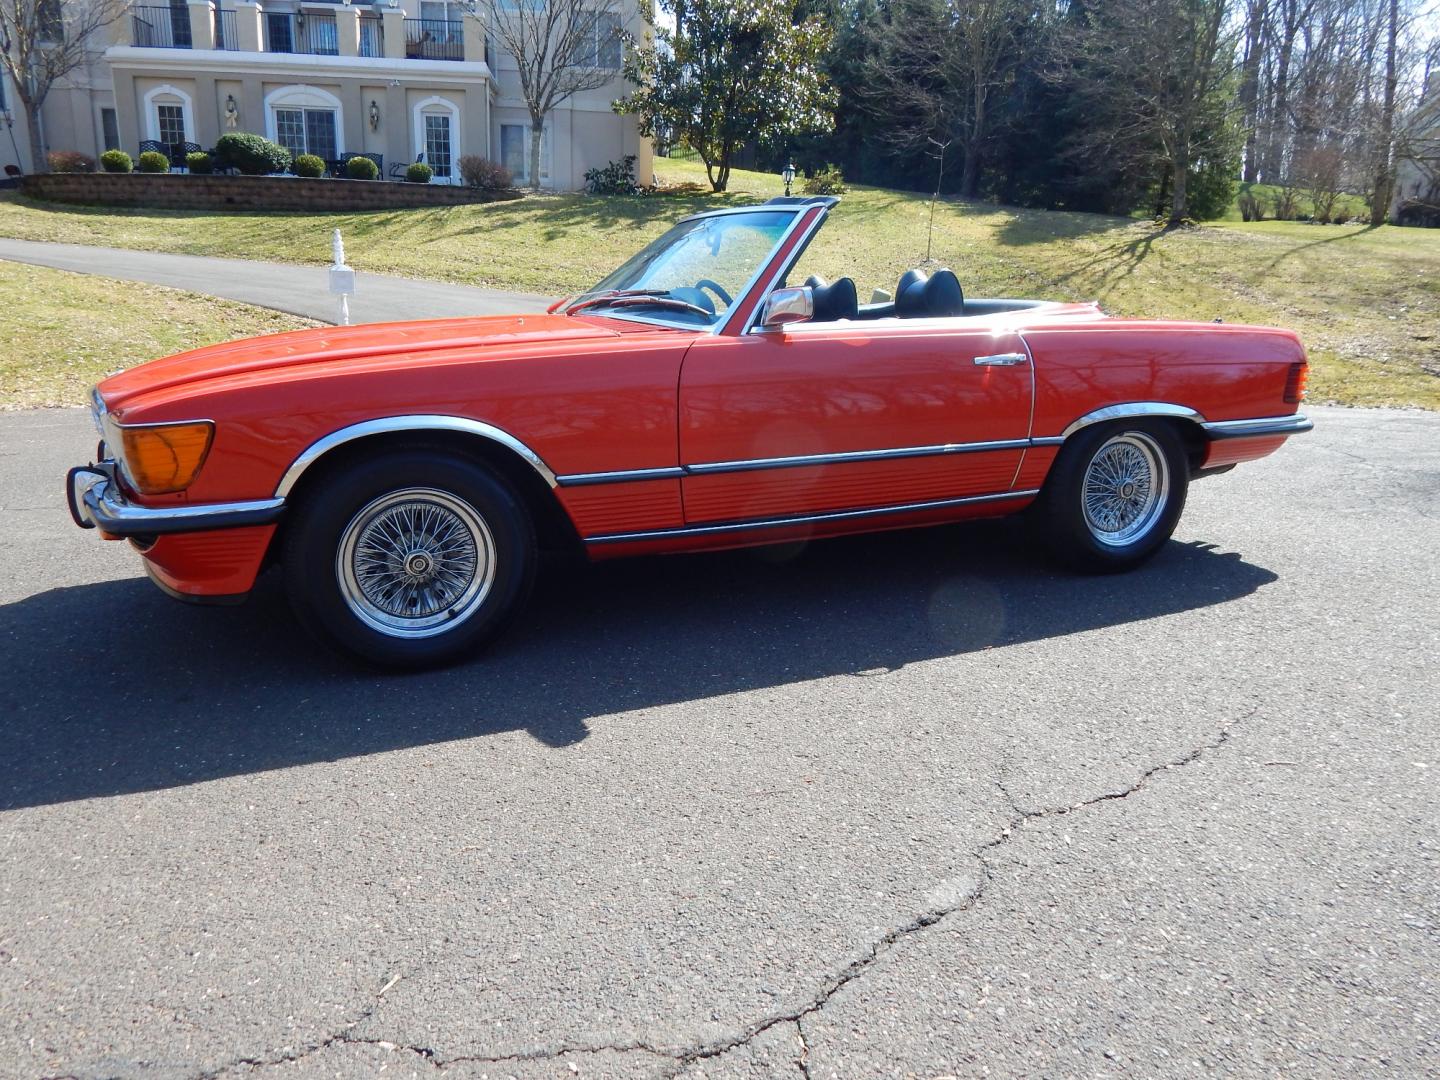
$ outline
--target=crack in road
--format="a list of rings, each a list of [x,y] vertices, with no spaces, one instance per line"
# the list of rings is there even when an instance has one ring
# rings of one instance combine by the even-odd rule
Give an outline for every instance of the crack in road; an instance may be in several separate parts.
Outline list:
[[[803,1020],[821,1011],[838,992],[863,974],[898,943],[937,924],[948,917],[971,909],[981,900],[993,874],[988,855],[1009,843],[1029,822],[1074,813],[1105,803],[1124,800],[1144,789],[1156,775],[1188,766],[1229,743],[1234,729],[1255,715],[1258,705],[1248,713],[1226,723],[1212,740],[1199,744],[1179,757],[1146,769],[1133,784],[1064,807],[1027,808],[1020,806],[1006,786],[1003,765],[995,780],[997,788],[1013,815],[998,833],[969,854],[980,863],[981,872],[973,889],[953,903],[928,910],[909,922],[886,932],[835,974],[802,1006],[754,1020],[729,1038],[690,1046],[662,1046],[638,1040],[593,1044],[559,1044],[497,1056],[464,1055],[442,1058],[433,1048],[370,1037],[353,1037],[348,1033],[375,1013],[384,992],[378,994],[360,1015],[337,1032],[304,1049],[269,1059],[239,1059],[215,1069],[197,1074],[194,1080],[212,1080],[238,1068],[261,1068],[300,1060],[335,1045],[366,1045],[411,1052],[441,1071],[462,1064],[494,1064],[555,1059],[573,1055],[608,1053],[644,1053],[673,1062],[665,1077],[675,1078],[694,1065],[746,1047],[759,1036],[782,1024],[795,1024],[802,1050],[795,1063],[806,1079],[810,1080],[810,1045],[803,1028]]]

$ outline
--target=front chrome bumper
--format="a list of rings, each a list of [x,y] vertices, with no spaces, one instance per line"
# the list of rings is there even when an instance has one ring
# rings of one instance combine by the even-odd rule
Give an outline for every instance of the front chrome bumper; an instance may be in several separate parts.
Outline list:
[[[140,506],[126,499],[116,478],[116,463],[110,459],[100,463],[72,468],[67,475],[67,501],[72,518],[79,527],[87,529],[98,528],[108,535],[122,537],[152,536],[271,524],[280,519],[286,500],[279,498],[242,502],[153,507]]]

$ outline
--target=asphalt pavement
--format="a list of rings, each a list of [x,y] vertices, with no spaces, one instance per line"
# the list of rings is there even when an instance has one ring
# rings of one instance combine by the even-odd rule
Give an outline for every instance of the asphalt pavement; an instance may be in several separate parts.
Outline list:
[[[1083,578],[1051,569],[1014,524],[988,523],[756,551],[548,569],[532,606],[495,650],[445,672],[394,677],[358,671],[314,647],[297,631],[273,578],[242,608],[188,608],[155,591],[128,547],[73,528],[63,508],[61,477],[94,443],[81,411],[0,414],[0,770],[0,1077],[871,1077],[875,1076],[1416,1077],[1440,1073],[1440,656],[1440,415],[1319,408],[1316,428],[1269,459],[1196,484],[1175,540],[1140,572]]]
[[[0,259],[177,288],[260,306],[330,323],[338,321],[338,298],[329,292],[329,275],[326,266],[307,266],[0,238]],[[471,315],[507,314],[542,311],[551,300],[531,294],[356,272],[355,294],[348,302],[352,324]]]

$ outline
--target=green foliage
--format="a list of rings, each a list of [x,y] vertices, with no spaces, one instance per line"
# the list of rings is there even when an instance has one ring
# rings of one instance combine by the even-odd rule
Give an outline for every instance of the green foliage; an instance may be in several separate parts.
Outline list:
[[[157,151],[147,151],[139,155],[138,162],[138,171],[142,173],[149,173],[153,174],[166,173],[170,172],[170,162],[167,156]]]
[[[479,155],[465,155],[460,157],[457,163],[462,180],[466,186],[487,191],[507,190],[514,186],[514,178],[510,171],[502,165]]]
[[[416,162],[409,165],[406,171],[405,180],[410,183],[423,184],[429,184],[433,175],[433,171],[430,166],[422,162]]]
[[[634,170],[637,159],[635,155],[627,155],[622,160],[609,162],[606,166],[589,169],[585,174],[586,190],[590,195],[632,195],[641,193],[643,189],[636,180]]]
[[[47,163],[50,171],[56,173],[87,173],[95,171],[96,163],[94,159],[78,151],[51,151],[47,157]]]
[[[811,195],[841,195],[847,190],[841,170],[835,164],[828,164],[806,176],[802,186],[803,193]]]
[[[297,176],[308,178],[320,178],[324,176],[326,169],[324,160],[316,155],[308,154],[302,154],[295,157],[291,166],[292,172]]]
[[[248,133],[229,133],[221,136],[214,148],[214,163],[221,168],[233,168],[246,175],[264,175],[284,172],[290,167],[291,153],[283,147],[259,135]]]
[[[714,190],[726,191],[734,152],[743,144],[781,138],[788,134],[832,129],[837,98],[822,68],[834,34],[821,18],[798,18],[797,0],[660,0],[660,9],[670,20],[652,18],[650,39],[631,48],[625,59],[625,76],[639,88],[614,104],[618,112],[637,114],[642,135],[684,143],[699,152]]]
[[[187,153],[185,160],[187,168],[192,175],[210,175],[214,169],[214,165],[211,155],[205,151]]]
[[[101,155],[100,162],[102,169],[108,173],[130,173],[134,169],[134,164],[129,154],[122,150],[114,149],[105,152]]]
[[[374,181],[379,179],[380,171],[375,162],[368,158],[356,156],[349,159],[346,164],[346,175],[349,179]]]

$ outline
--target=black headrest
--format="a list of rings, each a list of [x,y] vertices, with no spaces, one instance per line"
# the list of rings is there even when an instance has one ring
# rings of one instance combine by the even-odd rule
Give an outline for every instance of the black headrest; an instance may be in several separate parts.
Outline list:
[[[895,299],[895,313],[901,317],[943,317],[964,315],[963,292],[957,277],[950,269],[944,267],[928,277],[923,271],[913,269],[906,271],[897,284]]]
[[[856,286],[851,278],[843,277],[831,284],[826,284],[822,278],[809,279],[820,283],[811,285],[814,309],[813,320],[819,322],[826,322],[855,319],[858,312],[858,299]]]
[[[928,314],[932,317],[962,316],[964,312],[964,300],[962,288],[956,275],[947,268],[937,271],[925,285],[925,301]]]
[[[909,269],[901,276],[897,285],[895,296],[895,315],[903,317],[919,317],[925,314],[924,288],[928,278],[923,271],[916,269]]]

